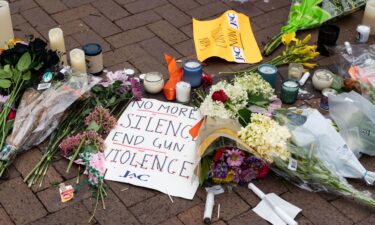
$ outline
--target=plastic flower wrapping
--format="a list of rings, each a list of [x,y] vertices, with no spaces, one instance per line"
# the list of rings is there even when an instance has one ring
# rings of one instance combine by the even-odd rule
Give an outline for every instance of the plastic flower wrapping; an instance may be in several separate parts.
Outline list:
[[[81,76],[71,76],[64,81],[57,82],[50,88],[42,92],[32,89],[26,90],[18,107],[18,109],[11,134],[6,139],[5,144],[0,153],[0,177],[5,170],[13,161],[17,154],[39,144],[43,141],[57,128],[59,123],[63,118],[65,111],[78,99],[92,88],[96,84],[101,80],[98,78],[87,75]]]
[[[247,184],[253,180],[258,178],[262,178],[266,176],[269,171],[269,167],[265,161],[235,147],[228,147],[222,148],[212,152],[206,156],[202,159],[202,163],[207,167],[203,169],[201,173],[201,181],[211,182],[217,184],[225,184],[234,183],[242,185]]]

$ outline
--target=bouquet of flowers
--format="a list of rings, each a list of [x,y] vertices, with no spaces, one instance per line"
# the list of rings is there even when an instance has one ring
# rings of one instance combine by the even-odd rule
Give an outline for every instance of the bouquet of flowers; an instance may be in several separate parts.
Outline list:
[[[201,183],[207,179],[208,180],[214,183],[221,184],[232,183],[243,184],[247,184],[253,180],[258,178],[262,178],[266,176],[270,170],[269,167],[265,161],[235,147],[228,147],[224,148],[221,148],[216,151],[210,153],[201,159],[202,164],[200,178]]]
[[[318,157],[315,151],[314,143],[308,148],[297,147],[290,139],[291,135],[286,127],[280,125],[269,117],[264,116],[260,114],[253,114],[250,123],[238,133],[238,137],[252,149],[254,154],[260,156],[268,162],[271,166],[272,170],[281,176],[304,189],[312,191],[327,191],[337,193],[349,197],[353,197],[372,206],[375,206],[375,200],[371,198],[368,194],[359,191],[354,188],[342,177],[338,175],[325,164],[323,160]]]
[[[209,93],[204,99],[199,108],[203,115],[213,117],[217,117],[227,119],[229,118],[234,119],[238,119],[241,124],[247,124],[251,114],[248,108],[251,105],[256,105],[266,107],[270,101],[276,98],[274,90],[267,81],[265,81],[258,73],[249,73],[248,75],[234,78],[233,85],[225,81],[221,81],[215,85],[212,86]]]
[[[28,89],[24,94],[21,100],[15,120],[12,132],[6,139],[6,143],[3,147],[0,153],[0,177],[7,167],[11,164],[18,153],[29,149],[33,146],[40,144],[46,138],[56,129],[63,116],[66,109],[85,93],[101,79],[85,75],[82,76],[72,76],[65,81],[55,83],[53,86],[42,93],[33,89]]]
[[[14,116],[16,107],[19,99],[28,87],[34,87],[39,81],[38,76],[47,69],[54,70],[54,67],[58,65],[59,59],[57,53],[46,48],[47,43],[37,37],[36,39],[31,40],[28,44],[15,39],[10,41],[8,44],[8,50],[0,50],[0,106],[0,149],[2,148],[6,138],[12,128],[12,124],[11,120]]]
[[[315,63],[311,63],[308,61],[315,59],[320,53],[316,51],[317,47],[316,45],[307,45],[311,38],[310,34],[305,37],[304,39],[300,40],[295,37],[295,32],[289,32],[291,33],[286,33],[279,37],[286,49],[279,55],[269,61],[265,62],[268,64],[271,64],[275,66],[279,66],[288,64],[293,63],[301,63],[305,66],[311,68],[315,67],[316,65]],[[256,71],[257,71],[257,67],[253,67],[244,71],[232,72],[219,72],[222,74],[232,74],[247,75]]]
[[[61,142],[59,146],[62,155],[70,160],[66,171],[68,172],[74,162],[85,166],[85,173],[88,174],[88,181],[90,186],[94,188],[97,202],[93,215],[90,220],[90,222],[95,213],[99,200],[102,200],[103,208],[105,208],[104,199],[107,195],[105,191],[106,187],[104,183],[105,168],[104,161],[105,163],[104,150],[104,138],[116,125],[116,119],[112,116],[110,114],[109,110],[102,107],[98,106],[84,119],[85,130],[83,131],[68,137]]]
[[[41,159],[24,179],[25,182],[27,182],[29,187],[39,181],[41,186],[42,185],[44,177],[55,156],[58,152],[61,141],[71,135],[84,131],[85,127],[84,122],[89,113],[93,111],[96,106],[101,106],[110,110],[111,114],[117,117],[122,113],[121,108],[126,108],[126,105],[133,100],[140,100],[142,96],[141,88],[138,80],[128,75],[123,71],[118,71],[114,72],[108,72],[106,75],[106,79],[92,88],[90,94],[86,99],[76,102],[68,112],[56,131],[51,135],[48,147]]]
[[[288,24],[282,27],[281,32],[270,40],[264,48],[264,54],[269,55],[281,44],[283,35],[288,33],[295,32],[299,30],[309,29],[313,28],[318,27],[325,22],[332,19],[342,16],[346,15],[356,10],[366,4],[366,0],[293,0],[289,16]]]

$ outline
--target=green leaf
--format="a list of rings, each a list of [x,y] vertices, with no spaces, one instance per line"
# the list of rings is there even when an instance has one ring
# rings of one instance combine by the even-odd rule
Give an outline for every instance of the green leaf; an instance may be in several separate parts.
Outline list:
[[[11,85],[11,81],[6,79],[0,79],[0,88],[4,88],[5,89],[10,87]]]
[[[0,78],[4,79],[5,78],[11,78],[12,77],[11,73],[6,72],[5,69],[4,67],[4,69],[0,69]]]
[[[252,114],[250,110],[246,108],[242,108],[244,109],[241,109],[237,112],[239,116],[238,120],[240,124],[244,127],[245,127],[250,123],[251,115]]]
[[[269,101],[268,99],[262,96],[250,95],[248,99],[248,103],[252,105],[258,105],[256,106],[264,107],[268,105]]]
[[[3,67],[5,68],[3,68],[6,73],[11,74],[12,73],[11,68],[9,64],[8,64]]]
[[[29,80],[30,80],[31,76],[31,72],[29,71],[27,71],[27,72],[23,74],[22,79],[26,81]]]
[[[26,71],[29,67],[31,64],[31,56],[29,52],[27,52],[23,54],[19,60],[17,64],[17,69],[22,72]]]
[[[208,179],[208,173],[210,169],[211,164],[211,160],[213,160],[209,157],[203,157],[201,161],[201,169],[199,178],[199,182],[201,185],[205,182],[204,181]]]
[[[86,130],[88,130],[99,131],[100,127],[95,121],[92,121],[88,126]]]

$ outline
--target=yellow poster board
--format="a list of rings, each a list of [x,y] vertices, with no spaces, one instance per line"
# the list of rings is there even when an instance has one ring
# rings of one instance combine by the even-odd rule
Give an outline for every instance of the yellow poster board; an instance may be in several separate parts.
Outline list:
[[[228,10],[216,19],[208,21],[200,21],[193,18],[193,30],[195,46],[198,60],[203,61],[211,57],[216,56],[231,62],[244,63],[256,63],[262,61],[262,56],[252,31],[249,18],[245,15],[232,10]]]

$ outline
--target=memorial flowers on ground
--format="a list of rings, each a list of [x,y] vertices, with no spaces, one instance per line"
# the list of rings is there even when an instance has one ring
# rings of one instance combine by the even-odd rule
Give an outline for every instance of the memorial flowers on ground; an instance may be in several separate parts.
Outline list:
[[[107,73],[105,80],[93,87],[88,97],[76,102],[71,108],[64,119],[54,133],[51,135],[48,147],[45,150],[44,154],[40,160],[25,178],[24,181],[27,182],[29,187],[35,184],[39,181],[40,185],[42,185],[44,177],[55,156],[58,152],[61,141],[70,136],[73,143],[79,138],[74,139],[72,135],[76,134],[85,130],[85,126],[102,115],[99,113],[95,113],[88,117],[89,113],[93,111],[97,105],[109,110],[108,112],[103,112],[103,114],[108,120],[103,122],[103,128],[105,133],[109,132],[110,128],[113,123],[113,119],[112,116],[117,117],[120,115],[129,102],[140,99],[142,95],[139,82],[134,78],[121,71]],[[63,151],[69,149],[63,147]],[[110,113],[112,117],[108,117]],[[97,111],[104,111],[101,109]],[[67,145],[72,143],[68,142]]]

